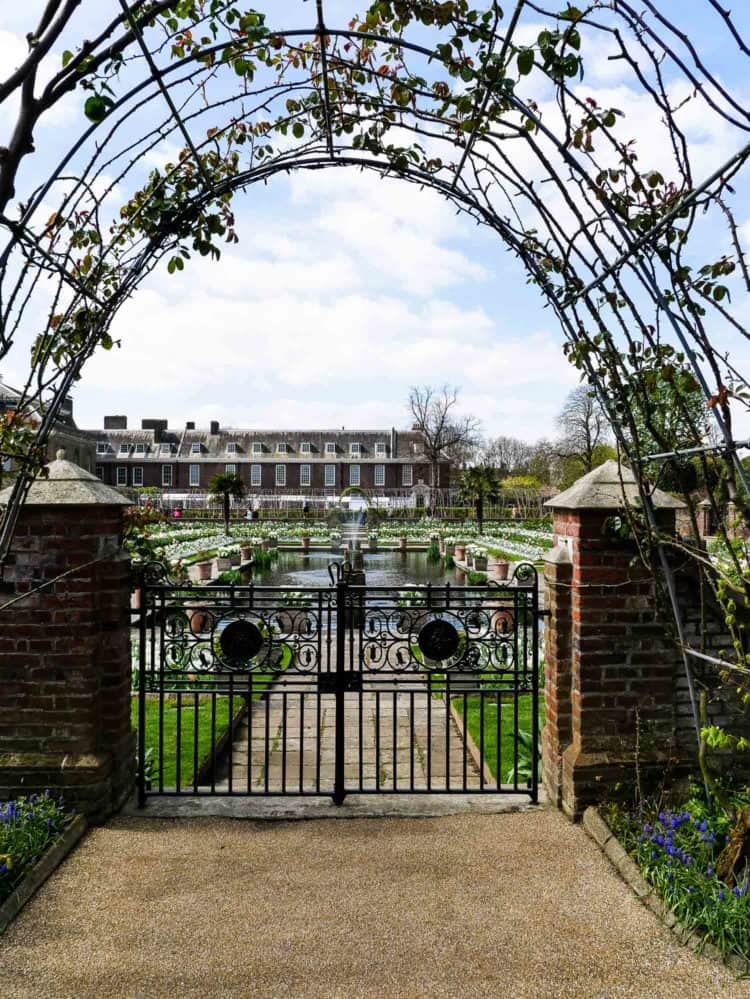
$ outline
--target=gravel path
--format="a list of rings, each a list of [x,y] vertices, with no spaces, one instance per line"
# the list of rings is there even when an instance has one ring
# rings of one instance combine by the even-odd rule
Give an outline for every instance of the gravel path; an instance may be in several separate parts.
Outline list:
[[[228,819],[166,820],[119,818],[92,832],[0,941],[0,994],[3,999],[69,997],[328,997],[520,997],[648,997],[654,999],[750,996],[750,984],[738,984],[723,967],[687,952],[632,896],[582,830],[549,810],[511,814],[456,816],[434,819],[362,819],[285,823],[242,822]]]

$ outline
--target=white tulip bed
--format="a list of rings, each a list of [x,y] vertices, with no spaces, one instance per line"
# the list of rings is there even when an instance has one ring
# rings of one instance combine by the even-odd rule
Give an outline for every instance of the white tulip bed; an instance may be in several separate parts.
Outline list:
[[[143,530],[141,538],[147,542],[155,558],[175,564],[187,565],[196,561],[237,552],[241,545],[260,545],[264,539],[276,539],[278,544],[298,544],[302,537],[309,536],[313,545],[327,544],[340,537],[340,530],[321,522],[296,525],[280,522],[252,523],[232,525],[231,536],[211,525],[199,527],[192,525],[161,525]],[[552,532],[543,529],[524,527],[520,524],[490,525],[480,534],[476,522],[446,523],[432,518],[411,523],[383,524],[368,530],[369,536],[386,545],[395,543],[403,536],[412,544],[427,544],[432,540],[442,539],[471,545],[475,553],[492,552],[509,556],[515,560],[539,562],[553,543]]]

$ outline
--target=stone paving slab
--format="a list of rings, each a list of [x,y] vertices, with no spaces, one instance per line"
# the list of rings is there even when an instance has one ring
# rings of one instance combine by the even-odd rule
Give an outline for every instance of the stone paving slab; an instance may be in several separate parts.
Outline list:
[[[749,984],[736,982],[727,969],[684,948],[631,893],[583,830],[548,809],[498,815],[465,815],[429,820],[406,819],[274,824],[209,819],[184,821],[119,818],[93,831],[25,909],[0,943],[0,989],[3,999],[248,999],[505,999],[737,999],[748,996]]]

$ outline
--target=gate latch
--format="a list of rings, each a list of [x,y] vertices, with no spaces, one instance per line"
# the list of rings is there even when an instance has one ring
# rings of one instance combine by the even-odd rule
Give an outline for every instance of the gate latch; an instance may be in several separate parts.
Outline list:
[[[341,690],[344,692],[358,692],[362,690],[362,673],[355,671],[345,671],[342,675],[335,672],[319,673],[318,686],[321,694],[334,694]]]

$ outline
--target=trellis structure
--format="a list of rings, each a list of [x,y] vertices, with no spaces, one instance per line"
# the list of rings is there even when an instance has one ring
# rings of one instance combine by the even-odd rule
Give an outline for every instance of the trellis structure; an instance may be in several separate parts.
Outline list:
[[[716,569],[697,542],[679,545],[724,605],[736,638],[728,666],[735,683],[750,675],[735,605],[748,597],[748,560],[727,533],[726,500],[733,500],[747,522],[748,483],[733,429],[750,396],[735,355],[748,336],[737,302],[750,291],[750,276],[733,207],[750,153],[750,111],[711,68],[686,23],[700,11],[743,62],[750,54],[738,25],[717,0],[685,5],[684,24],[672,23],[651,0],[564,5],[562,0],[519,0],[502,8],[496,2],[381,0],[348,23],[327,23],[323,1],[298,6],[305,24],[291,28],[273,3],[246,11],[228,0],[114,0],[83,12],[74,0],[50,0],[29,39],[28,57],[0,86],[0,100],[18,100],[17,122],[0,161],[0,222],[7,236],[0,258],[0,359],[31,355],[21,400],[0,429],[0,454],[21,468],[0,528],[0,565],[9,548],[19,510],[65,396],[95,350],[112,347],[111,328],[119,309],[153,269],[182,270],[194,254],[219,256],[221,243],[236,241],[232,196],[284,171],[344,167],[369,170],[436,191],[505,242],[560,322],[566,353],[594,388],[611,421],[621,453],[637,473],[641,505],[629,513],[644,559],[662,579],[684,647],[670,561],[677,541],[658,532],[644,472],[684,493],[698,538],[694,493],[697,477],[708,496],[725,548],[725,569]],[[616,62],[658,119],[658,139],[649,150],[636,145],[640,123],[587,95],[580,81],[588,58],[605,51]],[[35,129],[61,102],[79,97],[81,132],[55,150],[58,164],[46,177],[31,180]],[[681,119],[685,105],[720,123],[737,150],[706,177],[697,175]],[[165,167],[146,169],[147,158],[175,141],[182,149]],[[118,216],[105,220],[104,203],[116,188],[128,192]],[[43,84],[39,75],[62,46],[66,52]]]

